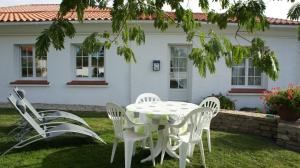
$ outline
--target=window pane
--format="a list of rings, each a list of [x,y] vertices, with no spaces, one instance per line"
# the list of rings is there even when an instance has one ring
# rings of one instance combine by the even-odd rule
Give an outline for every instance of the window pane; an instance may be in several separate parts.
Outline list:
[[[254,76],[254,68],[249,68],[248,71],[248,76]]]
[[[41,68],[37,68],[36,71],[36,77],[41,77],[42,75],[42,69]]]
[[[245,85],[245,78],[243,77],[239,77],[238,80],[238,85]]]
[[[22,68],[22,77],[27,77],[27,68]]]
[[[248,77],[248,85],[254,85],[254,77]]]
[[[245,76],[245,68],[239,68],[239,76]]]
[[[98,53],[98,56],[104,57],[104,47],[102,47]]]
[[[27,47],[27,56],[33,56],[33,52],[32,47]]]
[[[92,67],[97,67],[98,65],[97,64],[98,60],[97,57],[92,57]]]
[[[261,71],[256,68],[255,69],[255,76],[261,76]]]
[[[33,68],[28,68],[28,76],[26,77],[33,77]]]
[[[20,47],[21,51],[21,56],[26,56],[27,52],[26,54],[26,47]]]
[[[33,58],[31,57],[27,57],[28,64],[26,65],[31,68],[33,67]]]
[[[238,76],[238,68],[236,67],[232,67],[232,76]]]
[[[27,57],[22,57],[21,60],[21,64],[22,68],[27,68]]]
[[[83,67],[88,67],[89,66],[88,61],[88,57],[83,57],[82,60],[83,61],[82,64]]]
[[[47,66],[47,59],[46,59],[43,57],[37,57],[36,60],[36,68],[46,68]]]
[[[231,81],[232,85],[237,85],[237,77],[232,77],[232,83]]]
[[[82,64],[82,57],[77,57],[76,60],[76,66],[80,66],[81,68]]]
[[[97,67],[93,67],[92,70],[92,77],[98,77],[99,73],[99,72]]]
[[[76,76],[79,77],[88,77],[88,67],[77,67],[76,72]]]
[[[104,67],[104,57],[100,57],[99,59],[98,57],[98,66],[100,67]]]
[[[184,89],[187,88],[187,79],[183,79],[179,80],[179,85],[178,83],[179,87],[180,88]]]
[[[255,80],[255,85],[260,86],[261,84],[261,77],[256,77]]]
[[[178,84],[177,80],[171,79],[170,82],[170,88],[178,88]]]

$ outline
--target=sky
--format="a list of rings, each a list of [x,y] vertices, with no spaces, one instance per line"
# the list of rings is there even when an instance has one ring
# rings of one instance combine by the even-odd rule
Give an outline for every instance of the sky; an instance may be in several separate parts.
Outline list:
[[[285,19],[287,15],[288,10],[292,5],[293,4],[287,1],[289,0],[265,0],[266,5],[267,7],[266,12],[266,16],[270,17],[281,18]],[[0,7],[11,6],[25,4],[58,4],[63,0],[0,0]],[[198,6],[198,0],[185,0],[184,5],[185,6],[192,9],[195,12],[200,12],[200,9],[196,6]],[[217,11],[220,9],[220,6],[216,3],[212,5],[212,8]],[[168,10],[169,10],[168,6],[163,9]],[[295,0],[299,2],[300,0]]]

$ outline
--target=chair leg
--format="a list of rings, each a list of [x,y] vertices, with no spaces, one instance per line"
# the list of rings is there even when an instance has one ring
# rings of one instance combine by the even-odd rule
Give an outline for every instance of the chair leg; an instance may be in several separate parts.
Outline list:
[[[204,167],[206,167],[205,160],[204,149],[202,140],[201,138],[199,142],[201,157],[201,159]]]
[[[207,135],[207,139],[209,152],[211,152],[211,142],[210,133],[210,129],[208,129],[207,131],[206,129]]]
[[[150,150],[152,159],[153,167],[155,167],[155,161],[154,152],[153,148],[154,150],[153,140],[151,136],[149,139],[150,146]]]
[[[118,141],[117,139],[114,139],[113,143],[113,147],[111,156],[111,160],[110,163],[112,163],[114,159],[115,152],[117,147]]]
[[[195,148],[195,144],[189,144],[188,152],[188,156],[191,157],[193,156],[194,148]]]
[[[187,155],[188,145],[189,147],[188,143],[183,142],[180,146],[179,149],[179,158],[180,156],[179,160],[180,164],[179,162],[180,165],[179,168],[185,168],[186,166],[186,161]]]
[[[131,166],[132,154],[133,150],[133,146],[134,142],[130,140],[124,139],[125,151],[125,168],[130,168]]]

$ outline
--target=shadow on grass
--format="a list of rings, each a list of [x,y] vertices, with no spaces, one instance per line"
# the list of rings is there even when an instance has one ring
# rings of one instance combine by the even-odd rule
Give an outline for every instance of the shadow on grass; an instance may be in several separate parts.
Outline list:
[[[110,161],[112,146],[112,144],[106,144],[88,145],[80,147],[76,147],[68,149],[61,150],[53,153],[44,158],[42,162],[42,168],[72,168],[83,167],[87,168],[104,167],[123,168],[125,163],[124,156],[124,143],[119,143],[114,159],[114,161],[111,165]],[[144,151],[139,151],[136,156],[133,157],[131,167],[145,167],[143,168],[153,167],[152,162],[140,163],[141,159],[148,156],[150,152]]]

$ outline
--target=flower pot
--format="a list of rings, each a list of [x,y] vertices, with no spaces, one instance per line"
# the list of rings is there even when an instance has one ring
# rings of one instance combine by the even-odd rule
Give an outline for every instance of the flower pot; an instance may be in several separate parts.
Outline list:
[[[284,106],[280,106],[278,109],[278,114],[280,117],[280,119],[287,121],[295,121],[299,119],[300,117],[300,113],[296,112],[295,109],[282,105]]]

